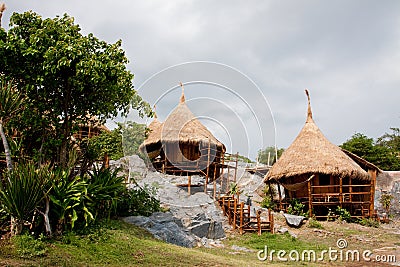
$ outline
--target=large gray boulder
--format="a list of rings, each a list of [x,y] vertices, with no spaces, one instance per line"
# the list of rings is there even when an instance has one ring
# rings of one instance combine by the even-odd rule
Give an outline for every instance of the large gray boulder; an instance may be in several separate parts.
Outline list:
[[[176,218],[173,217],[171,213],[166,213],[159,212],[153,213],[150,217],[138,216],[130,216],[123,219],[125,222],[133,224],[144,228],[150,232],[155,237],[166,242],[180,246],[191,248],[197,245],[196,237],[189,233],[185,231],[181,226],[176,223]]]

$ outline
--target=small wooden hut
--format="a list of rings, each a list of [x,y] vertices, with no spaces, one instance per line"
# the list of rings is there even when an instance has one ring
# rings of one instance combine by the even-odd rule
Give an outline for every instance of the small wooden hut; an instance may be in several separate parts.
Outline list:
[[[186,105],[184,92],[182,86],[182,93],[179,104],[171,113],[163,123],[159,122],[157,118],[148,126],[150,130],[147,138],[141,145],[139,149],[149,156],[155,169],[163,173],[179,175],[202,175],[210,178],[210,181],[214,180],[220,176],[221,168],[221,164],[223,164],[225,151],[225,146],[213,136],[211,132],[196,118]]]
[[[285,192],[285,200],[279,195],[280,207],[284,209],[295,199],[305,204],[308,209],[310,217],[314,215],[317,217],[326,217],[330,209],[333,213],[338,206],[349,211],[353,217],[368,217],[373,215],[374,207],[374,195],[376,175],[379,169],[358,157],[358,163],[337,146],[328,141],[317,126],[313,120],[308,91],[306,90],[308,101],[308,111],[306,123],[294,141],[267,173],[265,177],[265,183],[277,183],[283,187]],[[354,159],[357,156],[351,155]],[[359,165],[363,164],[364,169]]]

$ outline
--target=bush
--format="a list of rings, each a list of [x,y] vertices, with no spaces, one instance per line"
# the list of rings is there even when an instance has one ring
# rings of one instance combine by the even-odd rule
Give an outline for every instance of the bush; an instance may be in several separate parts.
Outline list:
[[[351,220],[351,215],[349,211],[348,211],[344,208],[342,208],[338,206],[336,209],[335,213],[341,221],[345,220],[346,222],[350,222]]]
[[[276,205],[273,201],[271,197],[272,196],[265,196],[261,202],[260,201],[260,205],[263,209],[264,208],[274,209]]]
[[[292,199],[290,204],[287,210],[287,213],[294,215],[302,216],[307,217],[308,217],[308,213],[305,210],[305,204],[301,203],[301,201],[297,199]]]
[[[156,188],[145,185],[144,189],[138,186],[125,191],[122,195],[118,203],[117,214],[120,216],[125,216],[138,215],[149,216],[154,212],[161,211],[160,202],[159,200],[155,198]]]
[[[323,227],[321,223],[317,221],[315,217],[313,217],[309,220],[308,227],[311,228],[323,229]]]
[[[358,222],[359,224],[364,226],[371,227],[379,228],[380,224],[379,222],[373,219],[369,218],[360,218]]]

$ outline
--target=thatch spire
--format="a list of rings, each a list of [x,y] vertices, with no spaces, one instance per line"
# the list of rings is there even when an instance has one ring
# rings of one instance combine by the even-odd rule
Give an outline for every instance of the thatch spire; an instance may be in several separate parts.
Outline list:
[[[0,29],[1,27],[1,22],[3,13],[6,8],[6,7],[5,3],[0,3]]]
[[[310,97],[309,93],[307,89],[305,89],[305,92],[307,96],[308,100],[308,104],[307,119],[306,121],[309,122],[309,121],[313,121],[312,114],[311,106],[310,101]]]
[[[154,120],[157,120],[158,119],[156,111],[156,105],[155,103],[153,107],[154,113]]]
[[[180,103],[184,103],[185,102],[184,87],[181,81],[180,84],[180,85],[182,89],[182,93],[180,99]]]

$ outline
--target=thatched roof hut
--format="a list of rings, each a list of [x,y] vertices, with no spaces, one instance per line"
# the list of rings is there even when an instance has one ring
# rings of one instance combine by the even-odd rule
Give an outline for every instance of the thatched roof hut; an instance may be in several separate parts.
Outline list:
[[[331,143],[322,133],[313,120],[308,91],[306,90],[308,101],[308,112],[306,122],[304,126],[292,144],[284,152],[278,161],[274,164],[265,177],[265,181],[275,180],[278,181],[287,177],[318,173],[340,177],[347,177],[370,180],[370,176],[354,161],[337,146]]]
[[[213,162],[217,164],[225,152],[225,146],[218,140],[211,133],[195,116],[186,105],[184,91],[182,86],[182,94],[178,106],[174,109],[163,123],[159,122],[156,118],[149,126],[150,132],[147,138],[140,147],[141,151],[147,153],[152,160],[159,154],[161,158],[159,162],[152,161],[157,170],[162,165],[163,171],[168,169],[174,171],[203,170]],[[213,171],[219,174],[219,171]]]

